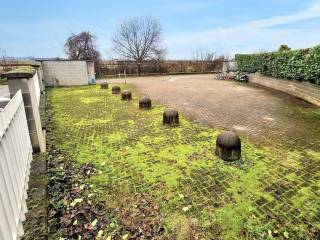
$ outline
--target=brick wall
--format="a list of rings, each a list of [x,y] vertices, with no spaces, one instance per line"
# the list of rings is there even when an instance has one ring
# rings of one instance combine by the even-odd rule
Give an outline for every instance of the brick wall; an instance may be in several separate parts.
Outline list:
[[[255,83],[264,86],[277,90],[281,91],[300,98],[313,104],[320,107],[320,86],[315,85],[308,82],[292,81],[283,79],[279,79],[271,77],[265,76],[259,73],[255,73],[251,74],[248,74],[249,83],[250,82]]]
[[[47,86],[63,86],[84,85],[88,85],[88,78],[87,61],[54,61],[48,60],[50,61],[42,61],[43,78]]]

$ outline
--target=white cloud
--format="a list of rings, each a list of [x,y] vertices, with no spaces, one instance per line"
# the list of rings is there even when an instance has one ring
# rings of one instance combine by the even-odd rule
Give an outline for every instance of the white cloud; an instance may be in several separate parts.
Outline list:
[[[281,16],[269,18],[250,22],[250,23],[247,24],[253,27],[260,27],[258,28],[264,27],[268,27],[277,26],[285,24],[292,23],[300,21],[312,19],[320,17],[320,3],[317,3],[302,11],[295,13],[291,15]]]
[[[169,52],[170,58],[189,57],[191,56],[185,56],[186,52],[185,49],[188,49],[189,54],[196,49],[204,46],[209,48],[216,52],[232,55],[239,52],[253,52],[261,50],[272,50],[281,44],[286,43],[293,47],[306,47],[314,45],[320,42],[320,37],[318,29],[298,28],[288,28],[280,25],[290,24],[308,20],[316,19],[320,18],[320,3],[316,3],[306,9],[300,11],[292,14],[291,15],[279,16],[263,19],[247,22],[234,27],[222,28],[217,28],[209,30],[189,32],[174,35],[166,36],[166,43],[169,49],[176,49],[175,52]]]
[[[216,0],[188,1],[177,1],[167,0],[165,1],[161,1],[161,6],[162,6],[166,7],[168,11],[176,13],[185,13],[197,11],[205,9],[209,7],[210,6],[223,2],[223,0]]]

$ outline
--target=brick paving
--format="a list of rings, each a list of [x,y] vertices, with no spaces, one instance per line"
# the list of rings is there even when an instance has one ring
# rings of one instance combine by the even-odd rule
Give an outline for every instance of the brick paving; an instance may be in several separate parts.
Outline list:
[[[126,82],[135,84],[140,89],[142,93],[166,105],[179,109],[196,121],[210,126],[233,130],[243,135],[247,135],[257,140],[285,140],[289,139],[300,145],[320,146],[320,142],[318,134],[320,127],[320,121],[315,121],[306,114],[305,111],[309,112],[318,111],[314,106],[289,95],[261,87],[249,84],[238,83],[233,81],[224,81],[214,80],[213,75],[183,75],[179,76],[144,77],[136,78],[128,78]],[[110,81],[113,82],[124,82],[123,78]]]
[[[176,213],[188,219],[196,219],[195,228],[195,236],[204,236],[204,239],[272,239],[320,239],[319,213],[320,179],[319,150],[311,150],[311,147],[319,147],[317,135],[318,131],[317,109],[306,103],[287,95],[252,86],[230,82],[214,81],[210,75],[203,76],[187,76],[131,79],[127,82],[136,84],[143,93],[169,106],[175,107],[202,123],[225,128],[232,128],[255,139],[287,139],[290,149],[266,144],[261,147],[252,144],[251,140],[243,139],[242,161],[234,165],[226,164],[215,156],[213,150],[218,131],[191,123],[182,117],[182,126],[175,129],[162,127],[162,107],[156,104],[151,111],[139,111],[136,91],[132,102],[121,101],[120,96],[111,94],[111,89],[102,90],[97,86],[90,86],[75,88],[51,89],[47,95],[52,105],[54,112],[52,119],[57,127],[51,133],[63,147],[79,164],[92,163],[96,166],[99,173],[90,180],[106,199],[114,201],[117,207],[135,209],[134,205],[125,205],[119,200],[143,193],[149,195],[160,207],[160,212],[170,219],[174,218]],[[290,144],[291,140],[301,139],[302,149]],[[193,206],[188,211],[182,209],[187,206]]]

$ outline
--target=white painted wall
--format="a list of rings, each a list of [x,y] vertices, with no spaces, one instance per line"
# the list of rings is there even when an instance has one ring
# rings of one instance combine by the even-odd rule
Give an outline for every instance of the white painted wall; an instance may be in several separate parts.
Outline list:
[[[88,85],[88,78],[87,61],[42,61],[43,78],[47,86],[67,86],[84,85]]]

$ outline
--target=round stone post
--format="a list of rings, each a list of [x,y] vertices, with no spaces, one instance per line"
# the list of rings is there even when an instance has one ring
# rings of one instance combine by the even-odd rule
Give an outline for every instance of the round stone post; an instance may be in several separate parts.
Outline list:
[[[139,108],[142,109],[151,109],[152,105],[151,99],[147,97],[142,97],[139,101]]]
[[[219,156],[221,158],[226,161],[232,161],[239,160],[241,156],[241,141],[238,135],[231,131],[225,131],[219,135],[216,141],[216,145],[215,154]]]
[[[121,90],[122,89],[118,86],[113,86],[112,89],[112,94],[120,94]]]
[[[108,83],[107,82],[103,82],[102,84],[101,82],[100,88],[103,89],[108,89]]]
[[[131,91],[127,90],[123,91],[121,94],[122,100],[124,100],[128,101],[132,100],[132,95]]]
[[[170,108],[168,109],[166,109],[163,114],[163,125],[167,125],[174,126],[179,125],[179,114],[177,110]]]

